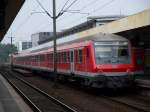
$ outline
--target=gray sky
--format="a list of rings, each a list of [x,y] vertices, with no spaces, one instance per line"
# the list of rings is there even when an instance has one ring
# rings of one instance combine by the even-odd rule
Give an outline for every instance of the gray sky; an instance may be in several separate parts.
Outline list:
[[[74,26],[83,22],[86,21],[88,16],[95,16],[114,15],[131,15],[142,11],[148,9],[150,9],[150,0],[79,0],[68,10],[80,10],[81,13],[89,13],[89,15],[85,14],[73,13],[75,14],[67,13],[67,12],[57,19],[57,31],[60,31],[67,28]],[[39,11],[43,11],[35,0],[26,0],[22,8],[9,29],[2,42],[5,43],[9,43],[10,41],[9,36],[11,36],[11,31],[14,38],[14,44],[17,40],[18,41],[30,40],[31,36],[31,34],[39,32],[48,31],[52,31],[52,19],[49,18],[46,14],[42,13],[31,14],[32,12]],[[47,11],[52,15],[52,0],[39,0]],[[64,4],[67,0],[56,0],[56,5],[57,13],[60,11]],[[75,0],[70,0],[67,6],[72,2]]]

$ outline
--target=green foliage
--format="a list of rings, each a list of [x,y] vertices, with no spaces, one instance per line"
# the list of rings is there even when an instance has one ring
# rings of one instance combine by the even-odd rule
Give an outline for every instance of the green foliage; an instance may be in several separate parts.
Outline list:
[[[17,52],[17,48],[13,45],[9,44],[1,44],[0,42],[0,63],[5,63],[9,61],[9,56],[12,52],[13,53]]]

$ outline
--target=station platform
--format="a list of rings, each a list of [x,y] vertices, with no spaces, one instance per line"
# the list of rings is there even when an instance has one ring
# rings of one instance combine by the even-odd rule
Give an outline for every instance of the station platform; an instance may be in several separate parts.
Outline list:
[[[145,74],[141,75],[135,77],[135,81],[139,86],[147,88],[150,88],[150,71],[146,71],[148,72],[145,72]]]
[[[135,82],[136,82],[138,86],[148,88],[150,89],[150,79],[136,79]]]
[[[0,73],[0,112],[33,112],[30,108],[24,101],[11,86],[3,77]]]

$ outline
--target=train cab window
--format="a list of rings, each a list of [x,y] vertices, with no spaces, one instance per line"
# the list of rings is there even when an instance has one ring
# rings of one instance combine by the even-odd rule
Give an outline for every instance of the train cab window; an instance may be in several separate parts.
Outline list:
[[[106,63],[104,64],[109,63],[117,64],[126,63],[130,63],[130,54],[129,54],[130,52],[129,51],[128,42],[114,42],[108,41],[110,42],[95,42],[95,54],[96,62],[97,64]]]

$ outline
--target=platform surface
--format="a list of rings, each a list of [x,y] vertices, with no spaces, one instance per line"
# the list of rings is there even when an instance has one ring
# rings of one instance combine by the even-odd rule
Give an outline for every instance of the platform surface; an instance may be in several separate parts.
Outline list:
[[[2,76],[0,73],[0,112],[33,112],[29,107],[23,100],[16,92],[9,84]]]

